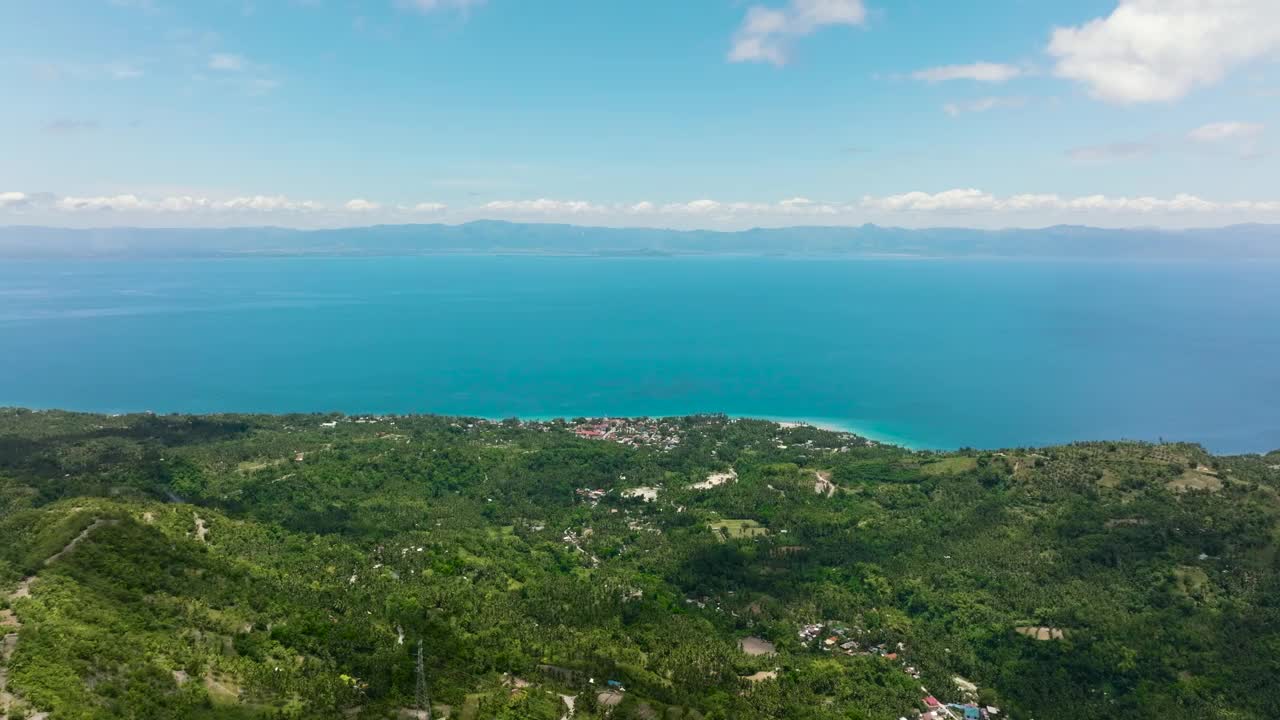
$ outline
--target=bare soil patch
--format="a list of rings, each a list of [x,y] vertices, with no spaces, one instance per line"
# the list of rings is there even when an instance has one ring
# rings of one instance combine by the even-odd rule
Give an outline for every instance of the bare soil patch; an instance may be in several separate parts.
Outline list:
[[[814,471],[815,480],[814,485],[814,492],[819,495],[824,495],[829,498],[835,494],[838,488],[831,480],[831,473],[827,471]]]
[[[769,656],[776,653],[776,648],[774,644],[761,638],[752,636],[739,640],[739,647],[745,654],[753,656]]]
[[[1192,490],[1203,490],[1211,492],[1221,491],[1224,482],[1218,476],[1195,470],[1187,470],[1179,477],[1166,483],[1166,487],[1175,492],[1184,492]]]
[[[1065,638],[1065,633],[1062,629],[1043,626],[1021,626],[1014,629],[1019,633],[1030,638],[1041,641],[1060,640]]]
[[[704,481],[692,485],[690,489],[707,490],[729,483],[737,481],[738,477],[736,470],[731,468],[727,472],[715,473],[709,474]]]

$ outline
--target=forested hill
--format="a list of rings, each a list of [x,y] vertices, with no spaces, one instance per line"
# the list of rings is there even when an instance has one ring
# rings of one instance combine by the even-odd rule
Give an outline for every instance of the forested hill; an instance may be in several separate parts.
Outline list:
[[[454,253],[513,253],[563,255],[745,255],[961,258],[965,257],[1083,259],[1280,259],[1280,225],[1241,225],[1212,229],[1173,230],[1147,229],[1106,229],[1063,225],[1038,229],[983,230],[958,228],[907,229],[882,226],[761,228],[729,232],[580,226],[479,221],[456,225],[392,225],[319,230],[267,228],[188,229],[0,227],[0,258],[186,258],[256,256],[394,256]]]
[[[955,714],[1022,719],[1162,718],[1262,719],[1280,714],[1280,454],[1218,458],[1188,444],[1093,443],[999,452],[914,453],[811,427],[710,416],[660,420],[531,422],[425,417],[95,415],[0,410],[0,706],[11,719],[47,712],[50,718],[644,718],[648,720],[915,717],[936,701]]]

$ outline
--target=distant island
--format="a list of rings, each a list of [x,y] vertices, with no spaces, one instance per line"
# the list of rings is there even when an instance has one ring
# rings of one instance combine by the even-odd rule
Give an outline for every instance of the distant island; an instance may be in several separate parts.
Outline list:
[[[1098,259],[1190,260],[1195,259],[1280,259],[1280,225],[1240,225],[1211,229],[1107,229],[1078,226],[991,230],[956,228],[909,229],[871,225],[852,227],[798,227],[725,231],[590,227],[559,224],[524,224],[496,221],[479,221],[456,225],[434,224],[394,225],[314,230],[275,228],[171,229],[137,228],[72,229],[28,226],[0,227],[0,259],[115,258],[204,258],[260,256],[302,256],[341,257],[452,254],[526,254],[612,256],[688,256],[711,255],[951,258]]]
[[[1059,718],[1272,718],[1280,704],[1276,651],[1280,644],[1280,453],[1217,457],[1190,443],[1099,442],[997,451],[913,452],[810,426],[708,415],[666,418],[580,418],[540,421],[393,415],[104,415],[0,408],[0,716],[67,718],[585,720],[1055,719]]]

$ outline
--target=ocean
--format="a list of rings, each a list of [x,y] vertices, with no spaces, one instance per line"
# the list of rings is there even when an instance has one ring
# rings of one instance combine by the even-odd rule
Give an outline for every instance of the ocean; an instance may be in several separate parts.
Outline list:
[[[215,260],[7,261],[0,264],[0,405],[96,411],[430,413],[499,417],[670,415],[709,412],[815,422],[918,448],[1029,446],[1089,439],[1182,440],[1230,453],[1280,449],[1280,263],[1077,262],[963,260],[434,256],[394,258],[263,258]]]

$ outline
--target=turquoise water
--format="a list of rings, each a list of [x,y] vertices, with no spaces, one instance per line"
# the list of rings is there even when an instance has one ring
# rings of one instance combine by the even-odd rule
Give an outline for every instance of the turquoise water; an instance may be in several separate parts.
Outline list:
[[[105,411],[262,411],[429,412],[485,416],[666,415],[709,411],[826,423],[921,447],[1030,445],[1099,438],[1190,439],[1224,453],[1280,448],[1280,265],[1239,264],[747,259],[613,259],[451,256],[410,258],[67,262],[7,262],[0,266],[0,404]]]

